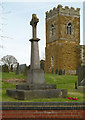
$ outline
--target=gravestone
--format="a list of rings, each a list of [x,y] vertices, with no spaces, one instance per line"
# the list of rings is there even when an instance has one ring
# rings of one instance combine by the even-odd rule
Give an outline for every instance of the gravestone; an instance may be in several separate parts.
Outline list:
[[[77,89],[77,81],[75,81],[75,89]]]
[[[11,65],[10,71],[13,72],[13,65]]]
[[[3,65],[2,66],[2,72],[6,72],[9,73],[9,69],[7,65],[5,64]]]
[[[59,75],[58,74],[58,69],[56,69],[55,72],[55,74]]]
[[[85,92],[85,64],[83,67],[83,65],[79,67],[78,68],[78,90],[84,92]]]
[[[41,60],[40,63],[40,68],[44,70],[45,66],[45,60]]]
[[[16,89],[14,90],[8,90],[6,91],[8,96],[18,99],[23,100],[31,99],[36,98],[48,98],[61,97],[66,98],[67,94],[67,90],[65,89],[56,89],[56,85],[54,84],[46,84],[44,74],[44,72],[41,68],[40,70],[40,65],[39,54],[38,41],[41,39],[37,38],[36,31],[37,24],[39,21],[39,20],[36,15],[37,14],[33,14],[32,16],[32,20],[31,20],[30,24],[32,27],[32,32],[33,36],[32,36],[33,38],[29,40],[31,43],[31,63],[29,71],[28,69],[26,84],[20,85],[16,85]]]
[[[85,92],[85,52],[84,48],[85,50],[85,45],[81,45],[83,46],[80,46],[80,51],[81,49],[80,53],[81,65],[82,66],[79,66],[77,70],[78,80],[78,90],[84,92]]]
[[[18,75],[19,73],[19,63],[17,63],[17,66],[15,71],[15,75]]]
[[[64,68],[63,75],[65,75],[65,70]]]
[[[85,80],[85,66],[82,66],[78,67],[77,73],[78,75],[78,85],[79,87],[81,82],[84,78]]]
[[[59,70],[59,75],[60,75],[64,74],[62,73],[62,69]]]
[[[19,74],[24,74],[26,69],[26,64],[23,64],[19,65]]]

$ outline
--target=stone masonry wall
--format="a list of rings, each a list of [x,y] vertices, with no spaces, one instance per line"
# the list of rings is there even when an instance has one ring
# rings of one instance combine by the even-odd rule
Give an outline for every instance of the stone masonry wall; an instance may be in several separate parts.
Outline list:
[[[60,42],[57,41],[53,42],[48,45],[47,44],[46,51],[46,58],[45,65],[47,66],[44,66],[48,69],[48,73],[51,73],[52,71],[51,60],[51,56],[54,56],[54,74],[57,68],[58,70],[62,69],[64,71],[65,69],[66,74],[70,74],[70,69],[71,71],[73,70],[75,71],[77,67],[78,66],[80,65],[80,61],[79,57],[80,57],[78,53],[79,52],[77,48],[76,46],[75,48],[75,42],[63,41]]]
[[[67,5],[64,9],[60,4],[57,8],[52,8],[54,9],[49,11],[51,12],[46,12],[46,43],[45,54],[46,58],[45,63],[45,72],[51,73],[56,71],[56,70],[60,71],[58,70],[62,69],[62,71],[65,71],[65,74],[76,74],[76,70],[78,66],[80,66],[81,61],[80,60],[79,56],[80,52],[78,48],[77,47],[80,43],[80,19],[79,10],[81,9],[77,8],[76,10],[72,7],[70,8],[69,9]],[[71,23],[71,34],[67,34],[67,27],[68,23]],[[52,55],[53,57],[53,62],[54,66],[52,66],[51,59]]]

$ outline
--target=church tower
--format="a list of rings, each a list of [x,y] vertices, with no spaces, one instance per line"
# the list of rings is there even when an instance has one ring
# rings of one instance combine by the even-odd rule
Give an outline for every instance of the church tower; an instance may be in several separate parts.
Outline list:
[[[45,72],[48,73],[65,74],[76,74],[76,70],[77,68],[80,64],[79,54],[79,50],[78,50],[77,46],[80,45],[80,8],[75,9],[75,8],[72,7],[70,8],[67,6],[66,5],[64,9],[62,6],[63,5],[58,5],[58,7],[57,8],[53,8],[53,10],[47,11],[46,14],[46,41],[45,56],[46,60],[45,61]]]

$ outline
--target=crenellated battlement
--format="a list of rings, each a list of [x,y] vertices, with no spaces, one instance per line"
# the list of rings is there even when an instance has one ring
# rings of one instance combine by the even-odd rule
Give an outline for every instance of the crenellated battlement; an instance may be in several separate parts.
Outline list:
[[[70,15],[76,16],[80,16],[80,8],[76,8],[76,10],[74,7],[70,7],[70,8],[67,6],[66,5],[64,9],[63,6],[59,4],[56,9],[56,7],[55,7],[49,11],[46,12],[46,18],[49,18],[59,14],[66,15],[72,16]]]

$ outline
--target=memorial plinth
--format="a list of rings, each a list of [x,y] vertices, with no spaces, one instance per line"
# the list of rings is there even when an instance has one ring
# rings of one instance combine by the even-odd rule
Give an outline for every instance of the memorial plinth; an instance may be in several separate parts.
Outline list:
[[[41,69],[40,68],[39,50],[38,45],[38,41],[41,39],[37,38],[37,29],[36,31],[37,24],[39,21],[39,20],[36,15],[37,14],[33,14],[32,17],[32,21],[31,19],[30,25],[32,25],[32,34],[33,34],[32,36],[33,38],[29,40],[31,43],[31,63],[29,71],[28,69],[26,84],[20,85],[16,85],[16,89],[14,90],[8,90],[6,91],[8,96],[18,99],[23,100],[31,99],[36,98],[47,98],[60,97],[64,97],[64,99],[67,95],[67,90],[65,89],[56,89],[56,85],[54,84],[46,84],[44,75],[44,71]]]

